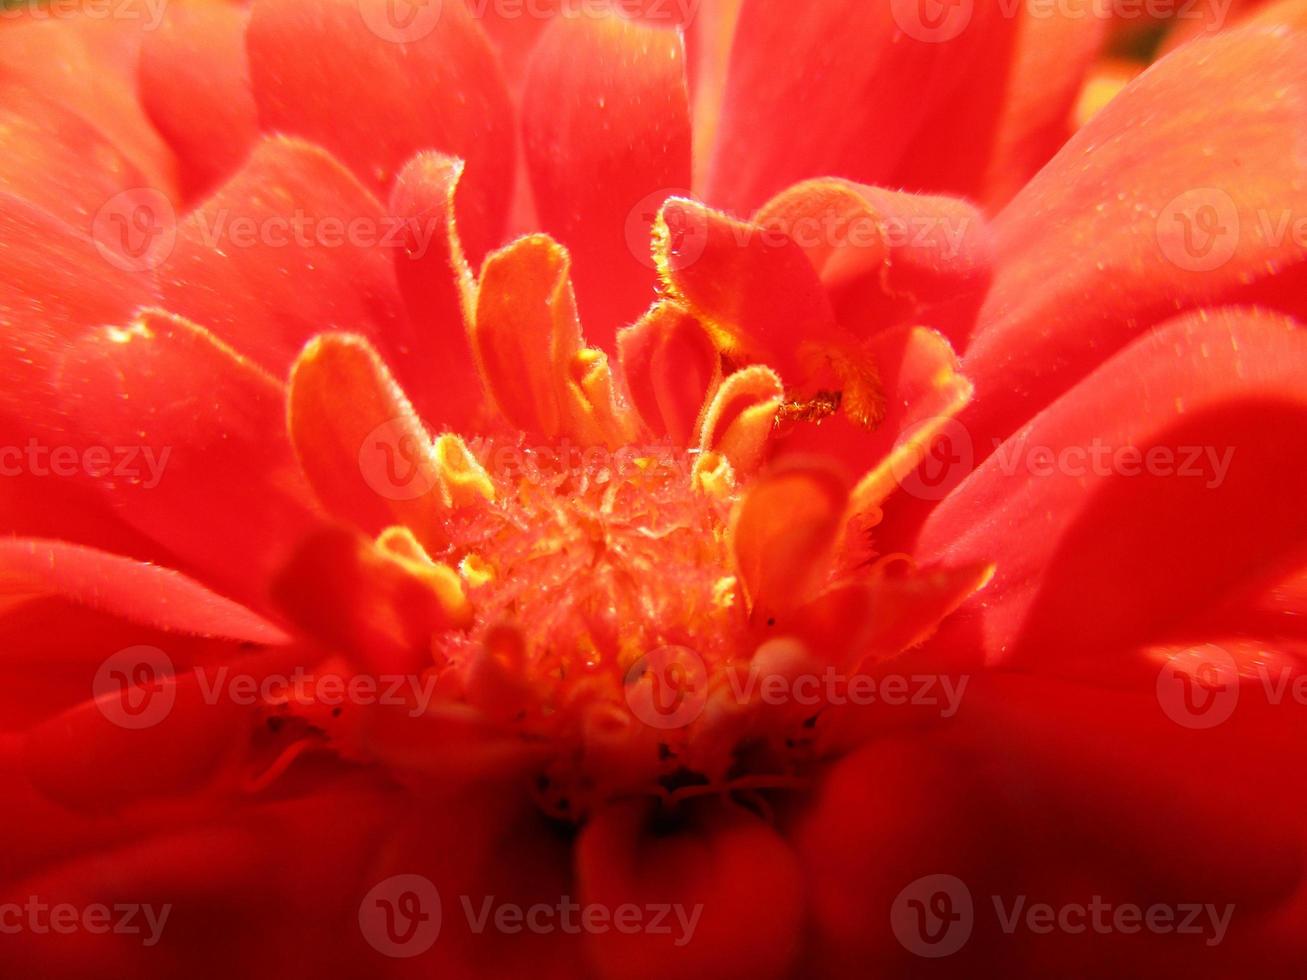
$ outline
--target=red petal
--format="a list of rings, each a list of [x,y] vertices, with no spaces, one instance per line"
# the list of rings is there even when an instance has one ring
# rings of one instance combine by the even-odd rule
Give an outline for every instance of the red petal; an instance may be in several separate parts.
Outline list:
[[[1110,868],[1153,895],[1205,893],[1205,901],[1234,901],[1256,920],[1258,907],[1284,899],[1302,878],[1304,853],[1297,816],[1302,804],[1300,787],[1273,775],[1301,765],[1301,717],[1281,706],[1246,704],[1221,727],[1196,731],[1179,726],[1160,709],[1154,692],[1111,692],[1031,678],[1000,674],[977,680],[958,719],[981,752],[1005,760],[997,769],[1004,782],[1034,789],[1040,817],[1024,825],[1032,858],[1045,849],[1064,854],[1069,838],[1092,867]]]
[[[411,348],[398,364],[407,392],[428,424],[437,430],[466,431],[479,414],[484,397],[468,337],[465,311],[475,303],[475,288],[454,221],[455,201],[464,166],[461,160],[426,151],[415,157],[403,167],[391,191],[389,213],[404,230],[393,255],[397,280],[413,330]]]
[[[166,145],[150,123],[136,96],[135,65],[145,27],[150,26],[159,8],[147,5],[147,9],[119,4],[115,17],[93,16],[40,16],[5,24],[0,33],[0,80],[7,88],[18,83],[37,90],[53,102],[58,102],[100,132],[145,178],[145,183],[172,199],[176,164]]]
[[[1008,202],[1056,153],[1073,133],[1072,113],[1083,84],[1107,34],[1107,19],[1084,9],[1056,4],[1037,16],[1029,6],[1022,7],[1015,45],[1016,49],[994,151],[986,181],[985,201],[994,209]]]
[[[1291,312],[1303,306],[1296,277],[1307,246],[1289,225],[1282,236],[1279,224],[1307,211],[1298,157],[1298,135],[1307,123],[1307,43],[1294,35],[1249,29],[1190,44],[1153,67],[1099,113],[1008,207],[996,224],[999,249],[998,273],[964,364],[979,393],[969,422],[978,441],[1007,435],[1149,325],[1183,310],[1230,301],[1278,301]],[[1198,94],[1220,91],[1219,101]]]
[[[794,185],[763,206],[755,222],[782,232],[804,250],[827,289],[840,323],[861,338],[905,321],[932,326],[954,340],[968,335],[991,280],[992,246],[984,218],[976,208],[961,200],[903,193],[832,179],[818,179]]]
[[[403,344],[407,329],[396,285],[388,236],[395,228],[376,199],[328,154],[296,139],[270,138],[257,145],[243,169],[180,224],[175,248],[160,271],[165,307],[205,327],[275,374],[281,377],[304,343],[317,332],[340,327]]]
[[[106,813],[148,797],[170,797],[191,795],[225,774],[231,776],[238,752],[248,743],[257,721],[257,706],[238,703],[238,698],[211,698],[207,685],[218,683],[213,675],[202,684],[196,674],[162,674],[164,666],[172,667],[164,652],[153,648],[129,648],[114,656],[123,659],[124,668],[147,663],[149,686],[106,687],[94,701],[86,701],[30,731],[26,744],[27,769],[34,786],[49,798],[77,810]],[[126,672],[109,676],[113,685],[126,684]],[[152,650],[138,660],[133,650]],[[104,665],[115,670],[113,658]]]
[[[249,15],[247,7],[233,0],[199,0],[190,3],[165,5],[161,23],[143,37],[140,66],[141,100],[152,122],[165,137],[178,158],[180,187],[184,199],[192,200],[213,188],[236,170],[256,140],[258,127],[245,48],[245,31]]]
[[[921,191],[966,190],[965,178],[983,172],[998,109],[1015,21],[993,4],[951,5],[941,30],[930,31],[914,2],[849,0],[796,6],[783,0],[745,0],[736,30],[719,138],[708,182],[708,198],[719,205],[745,213],[785,187],[810,177],[836,176],[871,184],[891,184]],[[947,144],[948,153],[932,150],[926,158],[908,156],[921,134],[931,135],[936,146]],[[797,138],[794,126],[801,121],[801,138]]]
[[[435,3],[400,9],[388,0],[268,0],[255,5],[248,31],[249,63],[263,131],[286,132],[320,143],[349,165],[365,183],[384,196],[402,165],[419,150],[432,149],[467,160],[464,184],[466,214],[460,212],[459,228],[474,264],[499,240],[508,207],[514,171],[514,135],[508,94],[492,50],[483,32],[460,2]],[[490,216],[484,223],[467,219],[478,214]]]
[[[768,825],[743,809],[714,809],[689,817],[677,832],[657,834],[649,825],[645,806],[627,803],[602,810],[583,830],[577,846],[577,867],[582,903],[596,903],[614,912],[628,902],[642,908],[669,906],[668,930],[627,933],[615,929],[587,936],[589,951],[603,980],[651,980],[679,972],[688,976],[778,978],[787,975],[798,938],[802,914],[799,867],[787,843]]]
[[[946,338],[927,328],[904,326],[881,332],[869,341],[868,349],[878,367],[885,396],[886,415],[874,431],[855,425],[841,413],[814,425],[798,424],[777,442],[777,451],[786,455],[819,454],[840,460],[850,477],[861,481],[852,495],[856,513],[872,513],[900,484],[913,479],[921,447],[969,403],[972,386],[959,372],[957,359]]]
[[[972,882],[990,847],[979,846],[990,827],[990,814],[978,801],[967,766],[924,739],[886,738],[840,761],[825,780],[816,801],[798,829],[797,840],[815,935],[813,947],[820,976],[914,975],[920,960],[898,941],[894,932],[896,898],[908,885],[926,876],[946,874]],[[959,958],[951,955],[945,962],[956,970]]]
[[[357,924],[361,894],[353,891],[374,861],[380,841],[406,814],[392,793],[335,776],[308,797],[233,807],[215,817],[156,810],[126,826],[101,819],[88,830],[79,824],[78,853],[53,861],[28,878],[10,882],[1,897],[22,906],[28,895],[80,909],[134,906],[136,913],[104,932],[23,931],[6,944],[6,967],[22,974],[62,980],[98,973],[162,980],[181,971],[194,976],[242,975],[254,980],[274,980],[300,968],[320,976],[335,973],[357,976],[376,974],[379,955],[364,943]],[[289,936],[306,936],[309,920],[337,924],[310,944],[286,942]],[[28,808],[21,836],[25,842],[37,837],[39,810]],[[270,881],[267,870],[274,865],[282,871]],[[324,821],[326,811],[338,818]]]
[[[783,233],[736,220],[689,200],[674,198],[665,204],[658,216],[655,252],[663,276],[674,297],[684,303],[712,333],[718,348],[739,361],[764,363],[778,370],[789,389],[810,379],[800,365],[799,348],[805,344],[833,343],[843,338],[820,280],[803,251]]]
[[[228,615],[218,604],[223,600],[184,579],[185,590],[168,580],[181,578],[175,573],[159,571],[150,584],[161,584],[163,596],[177,596],[182,600],[179,614],[173,615],[151,603],[141,587],[144,576],[135,572],[126,579],[137,587],[136,594],[120,604],[125,609],[139,607],[134,619],[92,608],[91,603],[106,604],[103,596],[92,596],[90,588],[77,598],[62,597],[52,583],[49,595],[18,595],[5,600],[0,618],[0,643],[3,647],[4,684],[0,686],[0,731],[23,732],[87,701],[105,683],[104,665],[124,651],[152,647],[164,652],[178,671],[203,663],[221,662],[245,655],[259,640],[219,640],[185,632],[202,627],[223,634],[258,634],[281,644],[286,639],[281,631],[242,608]],[[134,563],[123,561],[97,571],[121,572]],[[154,617],[164,629],[142,623],[145,618]],[[118,667],[132,667],[119,656]],[[111,591],[99,583],[101,593]]]
[[[72,110],[23,82],[5,85],[9,97],[0,109],[0,131],[5,133],[6,151],[0,159],[0,190],[24,200],[89,235],[94,217],[117,193],[146,185],[147,179],[96,127]]]
[[[1107,653],[1115,652],[1114,669],[1132,666],[1122,656],[1195,615],[1221,597],[1297,566],[1307,543],[1307,468],[1285,464],[1307,453],[1307,335],[1296,324],[1267,315],[1230,311],[1186,317],[1158,329],[1115,356],[991,455],[985,463],[932,513],[921,535],[919,554],[947,562],[994,561],[999,571],[977,610],[983,618],[983,648],[991,660],[1028,661],[1037,657],[1050,668],[1105,670]]]
[[[669,195],[687,193],[691,176],[691,138],[682,40],[676,32],[638,25],[616,16],[560,16],[549,25],[533,55],[522,108],[525,146],[537,208],[544,229],[570,249],[580,312],[588,337],[609,350],[617,328],[633,321],[654,300],[656,276],[647,249],[657,208]]]
[[[96,611],[109,613],[153,629],[270,644],[287,643],[285,633],[255,614],[174,571],[111,554],[58,541],[10,539],[0,541],[0,592],[6,597],[64,596]]]
[[[40,430],[38,426],[56,424],[59,398],[49,376],[59,356],[86,327],[126,320],[139,305],[150,303],[156,296],[146,276],[111,260],[118,256],[30,204],[0,193],[0,240],[3,244],[5,273],[0,280],[0,380],[0,412],[15,431],[14,439]]]
[[[300,473],[285,432],[285,388],[200,328],[169,315],[147,311],[126,328],[109,328],[89,334],[69,355],[61,379],[70,412],[86,440],[101,446],[140,449],[128,473],[111,473],[101,482],[125,519],[167,546],[184,561],[184,569],[214,587],[257,608],[266,603],[266,582],[296,541],[317,523],[311,493]]]

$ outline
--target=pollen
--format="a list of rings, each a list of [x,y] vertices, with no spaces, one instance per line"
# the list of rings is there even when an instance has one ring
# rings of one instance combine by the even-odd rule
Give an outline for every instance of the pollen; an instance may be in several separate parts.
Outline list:
[[[569,685],[600,674],[618,681],[632,658],[662,646],[693,643],[703,657],[725,657],[743,622],[726,534],[734,495],[696,492],[692,478],[693,454],[669,451],[664,455],[549,453],[519,454],[520,465],[486,472],[495,492],[476,508],[449,520],[449,552],[474,595],[475,626],[467,635],[447,638],[442,654],[452,663],[466,662],[467,651],[483,646],[486,632],[510,623],[525,639],[527,671],[541,679],[566,678]],[[486,448],[488,459],[504,454]]]

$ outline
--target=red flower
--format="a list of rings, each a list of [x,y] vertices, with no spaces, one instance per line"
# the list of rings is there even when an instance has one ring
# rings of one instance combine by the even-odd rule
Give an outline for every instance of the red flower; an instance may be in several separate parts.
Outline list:
[[[1307,336],[1301,329],[1307,57],[1299,2],[1259,5],[1238,25],[1176,23],[1176,49],[1104,104],[1083,93],[1114,9],[1084,4],[669,2],[270,0],[152,5],[33,9],[2,23],[0,389],[3,770],[0,960],[14,975],[651,976],[1139,975],[1165,964],[1198,976],[1291,975],[1302,951],[1301,717],[1307,600]]]

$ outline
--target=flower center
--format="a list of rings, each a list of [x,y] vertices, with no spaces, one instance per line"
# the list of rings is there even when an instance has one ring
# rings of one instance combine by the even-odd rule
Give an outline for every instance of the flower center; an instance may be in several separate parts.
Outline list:
[[[600,800],[629,794],[663,796],[724,788],[734,764],[738,732],[732,724],[720,729],[720,705],[736,706],[729,677],[744,676],[758,641],[733,566],[728,531],[738,492],[695,489],[696,452],[667,448],[610,452],[563,450],[527,452],[488,442],[475,450],[495,486],[494,500],[452,516],[444,530],[450,545],[444,559],[458,562],[474,613],[472,628],[438,635],[433,648],[441,679],[456,678],[452,692],[545,753],[535,784],[542,809],[562,819],[578,819]]]
[[[662,645],[691,645],[707,660],[727,659],[744,618],[725,535],[733,499],[711,497],[692,489],[691,470],[695,454],[675,450],[600,452],[564,450],[507,453],[483,449],[496,487],[495,502],[450,523],[447,532],[468,584],[477,622],[469,634],[444,638],[440,652],[454,660],[465,649],[481,646],[488,630],[510,625],[522,633],[528,671],[537,682],[561,674],[574,683],[601,673],[624,674],[639,657]]]

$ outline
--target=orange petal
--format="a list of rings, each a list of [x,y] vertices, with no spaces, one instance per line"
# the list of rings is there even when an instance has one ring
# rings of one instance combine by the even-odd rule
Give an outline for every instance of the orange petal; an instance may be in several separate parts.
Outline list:
[[[435,462],[448,501],[455,508],[477,506],[486,501],[494,501],[496,494],[492,478],[472,453],[461,437],[451,433],[446,433],[438,437],[434,445]]]
[[[408,525],[423,539],[434,533],[446,508],[433,446],[420,420],[374,349],[363,338],[346,334],[320,334],[309,343],[292,369],[288,405],[289,434],[305,474],[325,508],[338,519],[347,520],[371,535],[392,524]]]
[[[841,460],[849,474],[861,478],[850,500],[850,514],[874,513],[890,493],[913,474],[926,449],[970,399],[971,385],[959,370],[958,360],[946,338],[924,327],[904,326],[879,333],[867,343],[881,372],[887,412],[880,426],[873,431],[856,426],[840,414],[817,425],[793,425],[776,442],[776,451],[786,456],[821,455]],[[965,475],[964,470],[949,474],[954,484]]]
[[[735,471],[741,474],[751,473],[761,464],[784,398],[782,382],[773,371],[759,364],[734,373],[724,380],[705,413],[700,427],[699,448],[702,453],[715,452],[726,457]]]
[[[617,345],[623,374],[636,407],[645,423],[655,434],[668,436],[678,445],[689,445],[701,415],[721,378],[720,358],[710,339],[697,320],[676,303],[665,301],[655,305],[637,324],[618,332]]]
[[[569,277],[570,261],[567,251],[547,236],[533,234],[487,256],[480,280],[473,336],[483,382],[503,416],[516,427],[551,437],[559,436],[566,422],[562,394],[573,356],[581,349],[580,328]]]
[[[757,621],[788,611],[806,600],[832,571],[832,554],[845,512],[847,493],[844,484],[827,469],[790,467],[772,472],[749,487],[734,516],[731,533],[737,568]]]
[[[468,625],[472,616],[456,572],[444,565],[405,559],[390,546],[382,548],[346,529],[326,529],[310,537],[281,572],[273,586],[273,597],[284,612],[299,626],[329,648],[347,651],[361,664],[377,672],[415,673],[431,666],[430,641],[434,633]]]
[[[565,419],[565,434],[586,446],[606,446],[614,449],[629,443],[639,426],[635,415],[618,397],[607,355],[601,350],[585,348],[573,355],[566,378]]]

